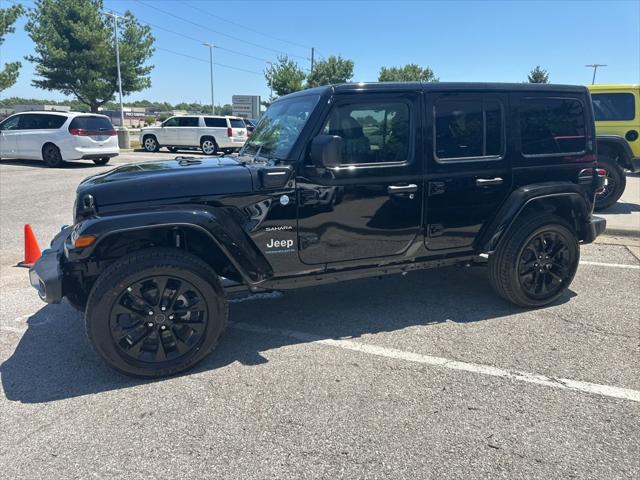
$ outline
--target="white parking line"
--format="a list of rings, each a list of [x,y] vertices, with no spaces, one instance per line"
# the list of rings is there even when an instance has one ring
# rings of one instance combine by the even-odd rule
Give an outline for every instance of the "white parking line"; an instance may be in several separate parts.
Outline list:
[[[636,269],[640,269],[640,265],[621,264],[611,263],[605,263],[589,261],[580,261],[579,263],[582,265],[587,265],[607,267],[613,268]]]
[[[560,378],[514,370],[509,370],[487,365],[464,362],[428,355],[421,354],[346,340],[324,338],[316,335],[284,329],[269,328],[245,323],[229,322],[230,327],[245,331],[256,333],[277,335],[287,337],[307,343],[321,344],[364,353],[372,355],[456,370],[504,378],[556,388],[575,391],[640,402],[640,391],[631,389]]]

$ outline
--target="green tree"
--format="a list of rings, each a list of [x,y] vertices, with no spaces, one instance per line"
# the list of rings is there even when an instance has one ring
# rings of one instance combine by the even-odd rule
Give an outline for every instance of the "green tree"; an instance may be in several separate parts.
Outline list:
[[[302,90],[305,78],[305,74],[295,61],[286,56],[278,56],[276,63],[271,64],[264,72],[268,87],[279,96],[285,95],[291,93]]]
[[[95,113],[100,106],[113,99],[118,87],[115,49],[112,18],[103,15],[103,0],[38,0],[28,15],[29,19],[25,28],[35,44],[35,54],[25,58],[36,64],[36,74],[39,78],[32,81],[34,86],[48,90],[56,90],[75,97],[90,108]],[[119,45],[123,95],[143,90],[151,85],[149,74],[154,66],[145,64],[154,52],[153,44],[154,40],[149,27],[140,25],[131,12],[125,12],[124,18],[119,19]]]
[[[228,116],[232,115],[232,105],[228,104],[226,104],[222,106],[219,105],[215,107],[215,111],[217,115],[228,115]]]
[[[354,63],[352,60],[344,59],[342,57],[331,56],[324,60],[320,61],[315,64],[313,70],[307,77],[307,87],[313,87],[348,82],[353,76]]]
[[[0,47],[4,42],[4,38],[7,33],[12,33],[16,30],[13,25],[18,18],[24,13],[24,8],[20,5],[15,5],[5,9],[0,9]],[[5,64],[4,68],[0,70],[0,92],[5,90],[15,84],[19,75],[19,70],[21,66],[21,62],[18,61]]]
[[[432,82],[438,82],[439,80],[435,75],[433,71],[428,67],[423,68],[416,64],[408,64],[402,67],[381,67],[379,74],[378,81],[399,82],[415,81]]]
[[[539,83],[544,84],[549,83],[549,75],[547,70],[543,69],[539,66],[536,66],[528,75],[528,83]]]

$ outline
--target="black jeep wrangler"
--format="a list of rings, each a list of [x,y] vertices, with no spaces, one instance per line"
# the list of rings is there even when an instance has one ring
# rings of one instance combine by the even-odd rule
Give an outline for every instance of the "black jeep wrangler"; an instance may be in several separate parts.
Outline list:
[[[592,216],[595,192],[604,185],[596,169],[593,110],[585,87],[519,84],[389,83],[371,84],[354,83],[310,89],[280,98],[270,106],[239,155],[230,157],[185,158],[127,165],[87,178],[78,186],[73,225],[62,230],[30,272],[31,282],[45,302],[58,303],[64,298],[85,312],[87,334],[95,349],[113,368],[130,375],[156,377],[187,370],[213,350],[229,316],[226,296],[244,290],[252,292],[313,286],[317,284],[459,264],[488,261],[489,280],[498,294],[519,306],[540,307],[554,301],[567,290],[578,268],[580,244],[592,242],[605,228],[605,220]]]

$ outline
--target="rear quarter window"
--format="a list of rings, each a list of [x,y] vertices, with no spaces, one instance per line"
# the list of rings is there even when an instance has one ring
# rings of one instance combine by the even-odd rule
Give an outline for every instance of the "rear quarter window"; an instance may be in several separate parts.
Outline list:
[[[99,116],[80,116],[73,119],[69,125],[69,129],[80,129],[93,132],[100,132],[109,131],[113,130],[113,126],[111,122],[108,118]]]
[[[594,111],[595,121],[626,121],[635,119],[635,99],[633,94],[629,93],[592,93],[591,95]]]
[[[586,149],[586,125],[585,110],[581,101],[575,98],[533,97],[531,98],[523,98],[519,109],[521,142],[522,153],[526,156],[547,155],[560,155],[574,153],[583,153]]]
[[[239,119],[228,119],[230,120],[230,124],[232,128],[245,128],[246,126],[243,120]]]

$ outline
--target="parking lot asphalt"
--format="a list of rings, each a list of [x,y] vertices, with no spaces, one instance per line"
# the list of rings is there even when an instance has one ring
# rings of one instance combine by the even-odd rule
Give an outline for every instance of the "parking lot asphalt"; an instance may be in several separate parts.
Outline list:
[[[568,294],[546,309],[526,310],[509,305],[491,293],[483,267],[450,268],[239,298],[230,303],[231,324],[216,351],[191,373],[159,381],[138,381],[113,372],[96,357],[85,338],[82,316],[68,305],[44,305],[28,284],[27,271],[14,266],[22,254],[22,224],[31,223],[43,247],[63,223],[70,223],[74,188],[83,177],[109,168],[77,164],[58,170],[42,168],[35,162],[1,162],[0,167],[0,373],[0,478],[463,478],[637,478],[640,474],[640,320],[640,260],[624,245],[595,244],[582,247],[581,266]],[[136,153],[119,157],[114,163],[174,157],[170,154]]]

